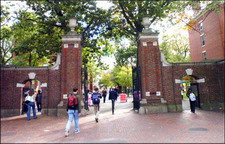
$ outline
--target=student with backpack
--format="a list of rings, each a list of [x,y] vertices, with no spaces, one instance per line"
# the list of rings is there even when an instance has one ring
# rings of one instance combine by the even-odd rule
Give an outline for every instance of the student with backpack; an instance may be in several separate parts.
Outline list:
[[[94,106],[95,119],[96,123],[98,122],[98,118],[100,111],[100,101],[101,95],[98,91],[98,88],[96,87],[95,86],[94,91],[92,94],[92,98],[91,96],[92,102]]]
[[[68,121],[66,125],[66,129],[65,136],[67,137],[69,134],[70,129],[72,121],[74,120],[74,129],[75,133],[79,133],[80,132],[79,127],[79,114],[81,111],[81,100],[79,95],[78,94],[78,90],[79,89],[75,88],[73,89],[73,93],[69,96],[67,105]]]

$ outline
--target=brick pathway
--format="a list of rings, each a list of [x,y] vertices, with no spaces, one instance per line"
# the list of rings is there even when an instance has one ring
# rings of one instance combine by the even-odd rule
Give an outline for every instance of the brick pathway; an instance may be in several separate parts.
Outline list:
[[[4,143],[95,143],[93,142],[102,143],[224,143],[224,113],[199,110],[194,114],[188,111],[184,111],[179,113],[168,113],[144,115],[140,115],[133,111],[132,110],[132,104],[130,99],[127,103],[121,103],[117,102],[116,105],[115,115],[111,115],[111,103],[108,101],[107,103],[101,104],[101,110],[99,123],[95,123],[93,114],[80,118],[80,128],[81,132],[77,134],[71,132],[68,137],[64,137],[64,131],[67,121],[67,117],[61,118],[55,117],[39,116],[38,119],[33,119],[27,122],[25,118],[14,119],[1,121],[1,142]]]

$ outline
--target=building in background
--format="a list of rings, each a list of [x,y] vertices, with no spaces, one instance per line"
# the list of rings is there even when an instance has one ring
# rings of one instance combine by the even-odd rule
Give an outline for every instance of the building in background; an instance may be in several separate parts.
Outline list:
[[[225,59],[224,37],[224,5],[220,5],[219,7],[220,11],[219,13],[214,12],[216,11],[210,10],[206,10],[204,9],[200,11],[195,11],[195,16],[194,20],[196,21],[195,24],[192,29],[188,31],[189,35],[190,50],[192,62],[211,61]]]

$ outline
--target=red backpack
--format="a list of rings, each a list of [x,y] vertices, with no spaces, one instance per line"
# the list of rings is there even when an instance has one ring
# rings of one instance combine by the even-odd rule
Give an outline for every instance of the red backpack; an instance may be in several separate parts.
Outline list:
[[[78,104],[78,100],[77,96],[73,95],[69,97],[68,100],[68,106],[72,107],[76,107],[74,106]]]

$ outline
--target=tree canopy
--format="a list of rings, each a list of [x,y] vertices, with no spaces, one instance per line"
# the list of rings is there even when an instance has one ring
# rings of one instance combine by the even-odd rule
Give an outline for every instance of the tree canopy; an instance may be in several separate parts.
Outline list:
[[[0,11],[1,13],[1,21],[0,19],[1,25],[1,32],[0,39],[1,43],[0,48],[0,64],[4,65],[8,63],[12,58],[13,41],[13,33],[12,29],[4,22],[8,21],[9,17],[8,7],[2,6],[1,7]]]
[[[185,62],[189,62],[191,61],[190,56],[190,52],[189,41],[188,37],[184,36],[183,37],[180,33],[176,33],[178,34],[166,35],[164,36],[162,40],[163,42],[159,45],[160,49],[163,53],[167,61],[172,63]]]
[[[127,87],[130,88],[132,87],[132,70],[131,66],[127,67],[123,66],[122,67],[118,66],[115,66],[111,71],[106,73],[102,74],[102,76],[99,82],[99,85],[103,87],[119,87],[121,86],[123,90],[127,89]]]
[[[163,0],[157,1],[147,0],[143,1],[139,0],[128,0],[124,1],[120,0],[112,0],[112,2],[116,5],[112,8],[114,13],[114,14],[119,16],[120,17],[120,21],[126,22],[122,28],[127,33],[137,41],[138,36],[143,30],[142,18],[147,16],[151,18],[151,24],[156,21],[160,20],[169,16],[171,13],[180,12],[184,11],[185,7],[193,2],[191,1],[183,1]]]
[[[134,0],[126,0],[128,1],[115,0],[111,2],[115,5],[107,10],[96,7],[96,1],[89,1],[81,0],[83,1],[65,0],[24,0],[29,7],[33,10],[32,12],[22,11],[17,12],[17,21],[12,28],[16,35],[14,38],[16,45],[15,50],[16,56],[21,56],[25,54],[29,55],[28,57],[30,66],[35,66],[37,63],[31,61],[40,60],[45,58],[50,60],[52,58],[48,55],[56,55],[61,49],[61,36],[68,32],[69,28],[67,27],[69,18],[76,17],[78,21],[78,25],[75,31],[82,35],[83,57],[83,62],[86,63],[91,60],[97,62],[101,65],[100,57],[111,52],[112,47],[109,44],[108,40],[118,40],[124,37],[137,40],[138,34],[143,31],[142,18],[147,15],[152,18],[151,23],[157,20],[164,18],[169,15],[169,13],[183,9],[188,2],[176,1],[168,0],[156,1],[144,0],[146,1]]]
[[[118,48],[115,53],[116,64],[121,67],[124,66],[126,67],[131,66],[136,64],[137,58],[137,46],[134,42],[130,42],[132,43],[127,47],[123,46],[125,45],[119,46],[118,47]]]
[[[13,64],[20,65],[39,66],[45,64],[51,64],[53,58],[57,53],[61,51],[61,36],[65,34],[70,30],[67,26],[69,18],[76,17],[78,21],[78,25],[75,30],[78,33],[82,35],[83,59],[84,64],[88,64],[88,61],[93,61],[97,62],[97,65],[104,65],[101,61],[101,56],[112,54],[114,48],[110,42],[112,39],[116,43],[124,37],[129,39],[132,41],[137,42],[138,36],[143,30],[142,18],[146,16],[151,17],[151,24],[155,23],[165,18],[174,18],[180,14],[184,13],[185,8],[188,6],[194,7],[198,3],[203,1],[193,1],[195,0],[185,1],[163,0],[157,1],[147,0],[143,1],[139,0],[110,0],[114,5],[107,10],[97,7],[96,1],[89,1],[83,0],[79,1],[71,0],[24,0],[32,11],[30,12],[23,10],[16,12],[16,18],[17,20],[12,27],[8,27],[2,26],[2,24],[7,23],[9,17],[9,13],[7,9],[1,6],[1,61],[1,64],[6,64],[10,61]],[[121,59],[121,57],[127,57],[127,55],[131,56],[129,50],[125,51],[119,48],[116,55],[120,58],[117,59],[118,64],[125,63],[126,59]],[[210,9],[214,10],[218,2],[212,2],[209,6]],[[17,56],[11,61],[12,57],[10,53],[14,52]],[[21,63],[17,63],[20,58]]]

